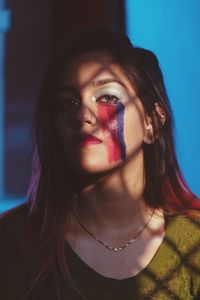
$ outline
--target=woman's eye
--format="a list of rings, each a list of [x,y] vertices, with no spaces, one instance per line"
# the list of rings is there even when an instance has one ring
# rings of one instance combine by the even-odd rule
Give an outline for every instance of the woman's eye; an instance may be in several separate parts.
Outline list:
[[[106,94],[102,96],[97,99],[97,102],[108,104],[117,104],[119,101],[120,100],[117,96],[113,95]]]
[[[68,101],[70,106],[79,107],[80,103],[80,100],[79,99],[75,99],[71,98],[73,99],[69,99],[68,98],[67,103]]]
[[[71,98],[61,101],[60,108],[62,108],[66,110],[75,110],[79,108],[80,106],[80,100],[75,98]]]

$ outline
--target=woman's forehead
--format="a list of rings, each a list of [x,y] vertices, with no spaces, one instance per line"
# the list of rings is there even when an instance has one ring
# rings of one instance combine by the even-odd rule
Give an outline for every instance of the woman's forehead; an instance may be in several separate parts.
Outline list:
[[[66,80],[73,83],[84,81],[91,81],[95,80],[98,76],[100,76],[104,73],[111,73],[112,67],[111,60],[106,57],[101,53],[91,52],[82,54],[73,57],[67,62],[66,63],[64,67],[64,75]]]
[[[127,76],[122,68],[119,64],[114,63],[110,57],[101,51],[92,52],[86,53],[75,56],[68,62],[65,64],[62,79],[63,83],[73,87],[82,88],[88,86],[99,86],[103,84],[108,83],[112,84],[113,83],[117,84],[118,83],[124,86],[130,87],[132,86]]]

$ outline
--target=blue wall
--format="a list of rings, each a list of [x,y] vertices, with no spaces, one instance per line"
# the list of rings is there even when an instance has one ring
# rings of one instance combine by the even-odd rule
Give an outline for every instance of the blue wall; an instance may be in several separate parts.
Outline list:
[[[175,128],[178,159],[188,184],[195,193],[200,196],[200,178],[199,174],[200,166],[200,72],[200,0],[150,0],[126,0],[126,5],[127,33],[131,40],[134,44],[151,50],[158,56],[164,75],[169,97],[171,101],[172,107],[175,117]]]
[[[5,183],[4,179],[5,171],[5,119],[5,97],[4,93],[5,87],[5,77],[4,79],[5,68],[4,64],[5,60],[5,35],[10,26],[10,12],[9,10],[4,8],[4,1],[0,0],[0,213],[5,210],[6,210],[18,204],[14,203],[16,202],[4,201],[7,200],[5,196]]]
[[[4,106],[5,108],[4,97],[4,49],[5,33],[9,27],[10,25],[10,14],[9,10],[5,9],[4,8],[4,0],[0,0],[0,202],[3,197],[4,193],[4,137],[5,139],[4,130],[4,117],[5,113]]]

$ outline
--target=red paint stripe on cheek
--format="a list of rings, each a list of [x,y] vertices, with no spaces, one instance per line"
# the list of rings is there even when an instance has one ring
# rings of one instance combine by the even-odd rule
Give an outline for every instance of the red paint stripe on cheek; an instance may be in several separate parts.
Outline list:
[[[113,105],[106,105],[98,103],[98,116],[101,123],[105,138],[105,141],[107,146],[108,160],[110,163],[116,161],[120,160],[120,147],[117,136],[117,126],[116,111],[116,107]]]

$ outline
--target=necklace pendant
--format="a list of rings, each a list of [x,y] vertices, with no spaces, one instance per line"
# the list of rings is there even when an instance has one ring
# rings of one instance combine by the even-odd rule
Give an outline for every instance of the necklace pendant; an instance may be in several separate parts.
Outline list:
[[[104,247],[112,251],[117,252],[118,252],[126,248],[131,245],[135,241],[138,236],[142,234],[142,232],[143,232],[150,222],[154,214],[154,211],[153,211],[148,221],[144,225],[142,229],[131,239],[124,245],[119,247],[113,247],[106,244],[102,241],[86,228],[86,227],[80,220],[76,214],[72,212],[77,221],[82,228],[95,240]]]
[[[113,248],[114,251],[117,252],[123,249],[122,247],[117,247]]]

